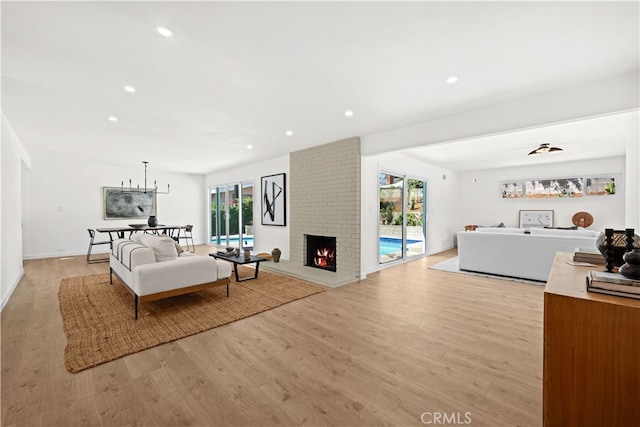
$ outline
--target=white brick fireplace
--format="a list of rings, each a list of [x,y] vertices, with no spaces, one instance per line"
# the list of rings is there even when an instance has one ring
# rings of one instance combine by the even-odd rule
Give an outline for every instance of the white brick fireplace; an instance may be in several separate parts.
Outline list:
[[[339,284],[353,282],[360,278],[360,262],[361,240],[360,230],[361,216],[361,153],[360,138],[354,137],[290,153],[290,190],[289,194],[290,212],[290,263],[310,279],[330,284]],[[305,236],[322,236],[335,239],[336,271],[315,268],[307,265],[307,257]]]

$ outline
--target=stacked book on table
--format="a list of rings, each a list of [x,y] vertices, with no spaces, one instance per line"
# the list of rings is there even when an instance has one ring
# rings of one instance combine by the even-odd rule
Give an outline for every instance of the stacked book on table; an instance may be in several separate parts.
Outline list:
[[[594,292],[633,298],[640,299],[640,280],[636,280],[625,277],[619,274],[600,271],[591,270],[587,279],[587,291]]]
[[[579,262],[597,264],[604,264],[605,260],[604,256],[595,248],[576,248],[574,252],[573,259],[574,262]]]

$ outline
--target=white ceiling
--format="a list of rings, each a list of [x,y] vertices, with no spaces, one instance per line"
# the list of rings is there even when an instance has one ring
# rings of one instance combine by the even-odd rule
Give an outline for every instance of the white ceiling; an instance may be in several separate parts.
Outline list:
[[[627,112],[592,119],[552,125],[513,132],[403,150],[401,151],[410,156],[457,171],[464,171],[535,165],[543,163],[553,163],[611,157],[624,156],[626,152],[627,141],[634,125],[638,112]],[[527,154],[538,147],[543,143],[548,143],[551,147],[561,147],[563,151],[530,156]]]
[[[563,87],[638,70],[638,3],[597,2],[74,2],[2,2],[2,109],[28,152],[52,158],[132,167],[148,159],[153,167],[182,172],[203,173],[249,163],[350,136],[363,136]],[[474,140],[474,150],[460,149],[461,142],[412,150],[412,154],[454,169],[465,170],[465,158],[481,159],[487,167],[519,164],[522,155],[544,141],[563,146],[562,160],[572,159],[572,152],[601,156],[597,149],[607,143],[609,156],[625,154],[620,132],[623,118],[608,117]],[[155,32],[159,24],[172,30],[175,36],[167,39]],[[577,139],[589,142],[589,149],[572,150]],[[451,75],[461,76],[458,85],[447,85],[443,81]],[[125,93],[123,85],[135,86],[136,94]],[[355,111],[351,119],[343,116],[346,109]],[[106,119],[113,115],[120,119],[114,124]],[[289,128],[295,133],[290,138],[284,135]],[[509,143],[508,150],[495,148]]]

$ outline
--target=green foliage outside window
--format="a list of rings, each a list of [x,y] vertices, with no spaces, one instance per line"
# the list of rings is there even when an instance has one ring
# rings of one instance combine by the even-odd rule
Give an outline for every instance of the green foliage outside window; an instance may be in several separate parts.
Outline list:
[[[229,215],[229,235],[235,235],[239,234],[239,209],[242,209],[243,220],[245,225],[253,225],[253,198],[250,196],[245,196],[242,202],[242,207],[239,206],[239,200],[236,198],[231,200],[228,207]],[[216,201],[213,199],[211,206],[211,224],[214,236],[217,234],[216,223],[218,219],[218,209],[216,209]],[[219,210],[221,214],[221,219],[219,232],[221,236],[226,235],[226,226],[224,218],[224,213],[227,208],[226,204],[222,203]]]
[[[422,217],[423,216],[418,213],[409,213],[407,219],[407,226],[422,226],[423,224]]]

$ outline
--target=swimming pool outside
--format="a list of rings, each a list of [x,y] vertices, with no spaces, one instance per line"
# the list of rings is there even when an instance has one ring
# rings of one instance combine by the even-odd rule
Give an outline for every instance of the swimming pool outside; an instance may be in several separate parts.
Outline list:
[[[393,253],[400,253],[402,250],[402,239],[390,237],[379,237],[379,255],[385,255]],[[227,244],[227,238],[222,238],[220,245],[235,247],[239,246],[239,236],[231,236]],[[253,248],[254,241],[253,240],[253,236],[247,236],[242,239],[243,243],[242,247],[249,248]],[[406,243],[409,245],[422,242],[421,240],[407,239]],[[217,244],[215,239],[211,239],[213,244]]]
[[[402,238],[382,237],[379,238],[380,245],[379,255],[387,255],[393,253],[402,253]],[[421,242],[421,240],[407,239],[406,241],[407,245]]]
[[[228,243],[226,238],[220,238],[220,245],[227,246],[236,247],[240,246],[239,243],[239,236],[230,236]],[[243,244],[242,245],[243,248],[253,248],[253,236],[245,236],[242,240]],[[211,241],[212,244],[217,244],[214,236]]]

